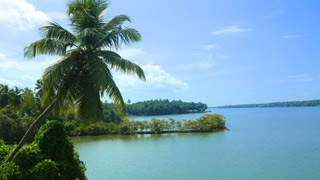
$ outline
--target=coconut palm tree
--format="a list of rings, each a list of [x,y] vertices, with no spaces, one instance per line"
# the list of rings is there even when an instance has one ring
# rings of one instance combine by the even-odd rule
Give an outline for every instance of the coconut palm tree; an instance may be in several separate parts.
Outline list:
[[[68,15],[71,22],[71,31],[69,31],[58,24],[54,22],[49,22],[49,25],[40,28],[40,32],[43,36],[43,38],[31,44],[25,48],[25,57],[29,58],[33,58],[39,55],[57,55],[61,57],[59,61],[47,68],[42,76],[43,92],[41,100],[43,105],[47,107],[31,126],[15,149],[10,155],[6,161],[11,161],[15,154],[22,146],[34,127],[43,120],[48,112],[58,113],[68,106],[76,106],[78,115],[82,120],[89,121],[93,121],[101,119],[103,108],[100,98],[106,94],[110,98],[121,107],[123,112],[125,112],[125,103],[117,86],[113,79],[112,70],[117,70],[129,74],[136,74],[140,79],[145,80],[145,76],[143,70],[136,64],[128,60],[124,59],[118,54],[111,50],[116,50],[123,45],[125,45],[140,41],[141,37],[140,33],[135,29],[122,26],[124,22],[130,22],[130,18],[125,15],[116,16],[109,21],[105,21],[104,14],[109,5],[106,0],[74,0],[68,4]]]

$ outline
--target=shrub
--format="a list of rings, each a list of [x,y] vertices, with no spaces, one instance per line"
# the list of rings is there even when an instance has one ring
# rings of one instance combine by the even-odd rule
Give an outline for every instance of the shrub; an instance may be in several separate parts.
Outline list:
[[[131,130],[129,126],[130,125],[125,124],[121,124],[119,127],[119,134],[124,135],[126,135],[131,134]]]
[[[37,134],[33,143],[20,149],[11,163],[4,163],[2,169],[0,169],[0,177],[5,180],[16,179],[18,180],[23,179],[48,179],[52,180],[59,179],[74,179],[85,180],[86,178],[84,173],[85,171],[84,163],[80,161],[77,153],[73,151],[73,146],[62,123],[57,121],[50,121],[43,125]],[[6,152],[2,154],[8,154]]]
[[[0,139],[0,164],[5,160],[7,156],[11,151],[14,147],[15,146],[6,145],[2,139]]]

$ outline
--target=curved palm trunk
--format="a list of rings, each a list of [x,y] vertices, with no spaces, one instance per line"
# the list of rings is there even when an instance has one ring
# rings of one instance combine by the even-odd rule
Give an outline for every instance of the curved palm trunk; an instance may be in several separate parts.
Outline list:
[[[40,115],[33,123],[26,132],[23,137],[20,141],[19,143],[13,151],[6,160],[5,162],[10,162],[18,151],[19,151],[26,142],[29,136],[31,135],[32,131],[36,126],[38,124],[43,121],[45,117],[53,108],[56,101],[55,99]]]

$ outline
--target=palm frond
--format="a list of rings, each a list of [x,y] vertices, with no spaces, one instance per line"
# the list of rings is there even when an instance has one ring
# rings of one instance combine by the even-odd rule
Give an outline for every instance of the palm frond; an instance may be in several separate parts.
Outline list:
[[[113,18],[105,25],[104,30],[105,31],[109,31],[119,27],[126,21],[131,22],[131,20],[129,16],[123,15],[119,15],[117,16],[116,16]]]
[[[40,33],[42,33],[46,38],[50,39],[54,39],[63,41],[68,42],[71,44],[72,44],[75,42],[76,38],[74,35],[67,30],[60,26],[58,23],[54,22],[49,22],[49,25],[41,27],[40,29]]]
[[[78,36],[78,38],[80,45],[85,46],[95,44],[99,41],[101,36],[100,37],[99,31],[95,28],[86,28],[80,32]]]
[[[113,78],[112,74],[108,67],[103,61],[102,59],[97,56],[94,56],[94,58],[88,60],[85,65],[86,69],[85,69],[93,83],[94,88],[99,90],[101,96],[103,96],[105,93],[108,94],[109,98],[113,99],[115,103],[121,106],[124,113],[125,111],[125,104],[121,95],[120,91],[114,81]]]
[[[75,52],[72,52],[68,54],[70,55],[65,57],[59,61],[45,69],[45,71],[42,78],[43,88],[43,94],[42,99],[46,101],[42,101],[44,105],[49,103],[52,99],[52,97],[55,97],[61,91],[62,91],[59,87],[63,81],[70,73],[75,67],[76,66],[76,62],[74,59]]]
[[[80,119],[91,122],[96,121],[101,119],[102,115],[102,107],[100,99],[99,91],[95,88],[94,87],[94,83],[90,77],[88,76],[83,76],[82,80],[82,84],[79,95],[76,101],[78,105],[78,109],[77,113],[80,118]]]
[[[66,52],[69,42],[58,40],[46,38],[45,38],[32,43],[26,47],[25,46],[24,52],[24,56],[28,58],[33,58],[39,55],[44,55],[42,54],[51,55],[64,55]]]
[[[121,56],[116,53],[112,51],[104,50],[102,50],[98,52],[98,55],[102,57],[102,58],[106,64],[110,65],[111,69],[114,69],[130,75],[136,74],[140,79],[145,81],[146,79],[143,69],[138,65],[128,60],[121,58]]]
[[[69,17],[73,26],[74,26],[76,30],[81,31],[86,28],[96,28],[100,29],[104,26],[103,19],[103,12],[108,8],[109,4],[107,1],[103,0],[76,0],[69,3],[68,7],[68,11]]]
[[[137,42],[141,41],[141,35],[136,29],[132,28],[124,28],[118,27],[105,35],[100,41],[98,44],[102,47],[113,47],[117,49],[123,44],[127,44],[126,45]]]

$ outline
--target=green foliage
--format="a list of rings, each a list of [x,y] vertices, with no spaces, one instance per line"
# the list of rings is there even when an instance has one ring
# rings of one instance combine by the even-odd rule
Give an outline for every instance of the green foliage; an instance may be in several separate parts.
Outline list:
[[[34,142],[38,146],[40,150],[44,155],[45,159],[51,159],[55,161],[58,161],[66,159],[71,159],[73,155],[73,146],[69,139],[68,138],[64,127],[63,124],[57,121],[49,121],[51,122],[47,123],[41,127],[38,133],[36,134]]]
[[[33,167],[43,158],[37,145],[36,144],[32,144],[28,146],[25,146],[19,150],[19,151],[15,156],[13,160],[14,163],[18,165],[19,165],[20,169],[24,170],[22,171],[27,171],[32,167]],[[30,171],[29,173],[31,173]]]
[[[42,180],[49,180],[47,179],[53,180],[57,180],[60,178],[59,175],[59,170],[55,162],[50,159],[45,159],[40,162],[34,167],[32,173],[33,171],[32,177],[33,179]]]
[[[23,113],[23,112],[15,107],[11,104],[10,104],[0,109],[0,138],[6,141],[7,142],[11,142],[11,143],[19,141],[23,136],[26,131],[33,122],[34,122],[35,118]],[[37,129],[35,129],[34,131],[33,129],[33,134],[35,134]],[[32,141],[32,138],[30,138],[29,141]]]
[[[80,161],[77,153],[73,151],[73,146],[68,136],[62,123],[57,121],[50,121],[41,127],[34,140],[33,143],[20,149],[11,163],[2,163],[3,166],[0,170],[0,175],[1,179],[46,179],[60,180],[61,179],[74,179],[78,178],[81,180],[86,179],[84,172],[85,170],[84,163]],[[1,141],[1,147],[0,152],[5,152],[4,155],[8,153],[5,150],[9,148]]]
[[[119,134],[123,135],[127,135],[131,134],[132,131],[131,130],[129,125],[127,124],[121,124],[119,127]]]
[[[174,101],[176,100],[171,101],[164,99],[165,100],[159,99],[161,100],[152,100],[141,102],[134,103],[130,104],[128,102],[127,109],[127,113],[130,115],[158,115],[173,114],[192,113],[199,112],[203,112],[207,109],[207,105],[200,102],[198,103],[190,102]],[[112,104],[106,104],[107,109],[113,106],[112,105]]]
[[[22,174],[22,173],[19,168],[19,166],[12,162],[8,162],[10,163],[7,163],[1,167],[0,172],[0,179],[3,180],[25,180],[25,179]]]
[[[2,139],[6,142],[15,143],[20,141],[24,134],[30,126],[35,120],[35,119],[42,110],[40,106],[39,101],[36,94],[41,94],[41,85],[37,81],[38,87],[38,92],[34,92],[28,89],[23,90],[18,88],[9,88],[8,86],[4,86],[11,92],[21,92],[23,95],[20,103],[17,107],[11,102],[5,106],[0,108],[0,139]],[[65,107],[62,114],[49,115],[48,119],[52,120],[54,119],[63,122],[66,128],[67,133],[72,136],[81,135],[90,135],[113,134],[118,134],[117,125],[120,124],[124,117],[124,115],[119,108],[109,109],[104,109],[103,114],[102,121],[98,121],[91,124],[85,124],[77,117],[75,108],[71,108],[67,109]],[[40,126],[33,130],[33,134],[28,140],[28,142],[32,142],[33,138],[37,131]],[[0,85],[1,87],[5,85]]]
[[[153,118],[152,118],[151,122],[149,128],[150,126],[150,131],[155,134],[157,134],[161,133],[162,129],[163,131],[163,126],[161,126],[162,124],[161,125],[161,120]]]
[[[0,165],[1,163],[1,162],[5,160],[7,156],[12,150],[14,146],[6,145],[2,139],[0,139]]]

